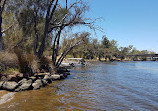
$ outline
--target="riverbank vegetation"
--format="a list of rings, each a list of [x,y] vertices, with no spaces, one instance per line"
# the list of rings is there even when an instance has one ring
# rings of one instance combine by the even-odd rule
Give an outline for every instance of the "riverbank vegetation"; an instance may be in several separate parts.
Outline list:
[[[109,59],[110,61],[114,60],[114,57],[124,59],[127,54],[146,53],[152,53],[147,51],[139,51],[132,47],[134,46],[122,47],[118,47],[117,41],[113,40],[109,40],[106,36],[103,36],[101,41],[94,39],[90,38],[90,33],[86,32],[79,32],[72,34],[74,28],[80,26],[85,26],[93,30],[96,30],[95,24],[95,20],[86,17],[86,13],[89,9],[87,3],[83,0],[64,1],[58,0],[1,0],[0,11],[0,76],[1,80],[9,80],[20,81],[23,77],[28,78],[34,76],[37,78],[38,74],[47,72],[51,75],[63,72],[66,69],[61,69],[60,66],[62,62],[66,56],[77,57],[81,57],[87,59],[98,59],[100,60],[104,58],[105,60]]]
[[[54,73],[68,53],[76,46],[83,42],[83,39],[88,35],[84,34],[79,37],[74,36],[71,44],[63,50],[62,54],[59,54],[59,50],[61,45],[61,39],[64,39],[63,33],[67,33],[71,29],[72,31],[74,27],[81,25],[86,26],[94,30],[94,22],[90,19],[85,17],[85,14],[88,9],[87,3],[81,0],[76,0],[72,2],[55,0],[2,0],[0,9],[1,13],[0,18],[1,19],[0,24],[0,53],[1,73],[11,68],[19,70],[22,73],[28,74],[32,74],[42,72],[47,72]],[[51,56],[51,58],[45,56],[47,55]]]
[[[119,47],[119,46],[116,40],[110,40],[104,35],[100,41],[97,39],[92,39],[90,33],[87,32],[88,37],[84,38],[84,42],[74,49],[69,53],[68,57],[72,57],[76,58],[76,57],[88,59],[88,60],[93,59],[101,61],[114,61],[118,60],[119,61],[126,60],[126,56],[128,55],[145,54],[155,54],[155,52],[146,50],[141,50],[143,51],[138,50],[132,45],[130,45],[126,47]],[[61,47],[64,47],[65,45],[66,44],[72,40],[73,39],[64,39],[63,43]],[[62,48],[61,49],[62,51]]]
[[[85,14],[88,10],[88,4],[83,0],[77,0],[71,1],[63,0],[65,1],[57,0],[1,0],[0,11],[0,76],[1,80],[8,81],[19,81],[23,78],[27,78],[27,79],[31,77],[36,79],[32,80],[31,84],[38,79],[41,78],[39,74],[41,73],[45,73],[49,72],[49,76],[56,74],[64,74],[64,76],[60,76],[62,79],[68,75],[64,72],[67,72],[67,70],[63,68],[59,67],[62,62],[66,56],[72,49],[78,45],[83,42],[84,38],[86,38],[87,34],[82,34],[81,36],[77,36],[73,35],[73,39],[70,44],[67,45],[62,51],[62,53],[59,53],[60,48],[62,39],[66,37],[63,35],[67,33],[71,30],[78,26],[85,26],[95,30],[94,21],[89,18],[86,18]],[[42,74],[42,78],[46,77]]]

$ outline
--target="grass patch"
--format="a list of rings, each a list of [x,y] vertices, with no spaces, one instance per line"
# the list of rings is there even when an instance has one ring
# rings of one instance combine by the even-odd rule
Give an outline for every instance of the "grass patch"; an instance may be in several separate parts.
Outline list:
[[[4,74],[15,74],[20,73],[19,69],[14,68],[10,68],[2,72]]]

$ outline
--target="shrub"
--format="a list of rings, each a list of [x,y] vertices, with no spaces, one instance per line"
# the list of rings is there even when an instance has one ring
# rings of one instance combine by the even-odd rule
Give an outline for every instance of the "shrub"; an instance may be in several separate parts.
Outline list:
[[[50,70],[51,63],[49,59],[43,56],[44,57],[41,57],[40,61],[39,65],[40,63],[40,69],[42,72],[49,72]],[[42,71],[42,70],[43,70],[44,71]]]
[[[18,49],[16,49],[15,52],[17,56],[19,62],[20,72],[25,74],[23,75],[27,77],[29,76],[33,76],[32,75],[38,72],[39,66],[39,62],[37,58],[37,57],[32,54],[28,54],[23,52],[22,50]]]
[[[0,53],[0,73],[4,72],[6,70],[11,69],[9,68],[18,69],[19,67],[18,59],[15,53],[1,52]]]
[[[18,74],[20,72],[19,69],[13,68],[9,68],[7,69],[1,73],[5,74]]]

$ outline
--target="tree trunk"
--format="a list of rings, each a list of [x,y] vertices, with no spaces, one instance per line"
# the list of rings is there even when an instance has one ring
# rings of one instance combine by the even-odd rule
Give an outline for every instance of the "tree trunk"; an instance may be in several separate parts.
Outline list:
[[[55,0],[51,0],[50,4],[49,4],[46,16],[45,26],[44,30],[44,34],[42,40],[39,50],[37,54],[38,57],[41,58],[45,49],[45,45],[46,39],[48,35],[49,31],[49,26],[52,19],[58,3],[58,0],[56,0],[56,1],[53,7],[52,6],[52,5],[54,1]]]
[[[37,10],[33,9],[35,10],[34,13],[34,28],[35,34],[34,47],[34,54],[36,55],[37,54],[38,42],[38,36],[37,23]]]
[[[101,61],[101,56],[99,56],[99,61]]]
[[[52,49],[53,53],[52,54],[52,61],[54,65],[56,64],[56,60],[58,55],[59,43],[61,33],[62,29],[61,27],[57,34],[54,40],[53,46]],[[56,43],[57,41],[57,45]]]
[[[0,51],[4,51],[4,42],[2,34],[2,8],[0,6]]]
[[[77,42],[72,46],[68,49],[64,50],[63,54],[62,54],[56,63],[56,66],[59,67],[64,59],[69,53],[73,48],[80,44],[83,40],[82,38],[81,40],[80,40]]]
[[[49,24],[48,20],[46,20],[45,27],[45,29],[43,37],[42,42],[40,46],[39,50],[37,54],[38,57],[41,58],[43,54],[45,47],[45,42],[48,35],[48,32]]]
[[[67,0],[66,1],[66,10],[67,8]]]

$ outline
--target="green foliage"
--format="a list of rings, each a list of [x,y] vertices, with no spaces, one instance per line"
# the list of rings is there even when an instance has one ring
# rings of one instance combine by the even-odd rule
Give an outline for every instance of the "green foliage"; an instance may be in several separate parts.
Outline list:
[[[72,14],[66,9],[64,8],[60,8],[56,10],[53,17],[52,22],[54,23],[58,23],[63,19],[66,14],[70,14],[68,15]],[[68,18],[64,19],[67,21],[68,21]]]
[[[11,12],[4,12],[3,14],[3,18],[4,18],[2,26],[3,30],[7,30],[5,32],[5,34],[3,34],[5,49],[6,50],[11,50],[11,48],[13,48],[18,42],[19,41],[22,39],[22,31],[19,27],[18,24],[15,23],[16,19],[15,21],[14,14]]]
[[[2,74],[10,74],[19,73],[20,72],[18,68],[10,68],[6,69],[3,73],[2,71]]]
[[[102,38],[102,44],[101,44],[103,48],[109,48],[110,46],[110,42],[106,36],[104,35]]]
[[[156,52],[146,51],[148,50],[144,50],[140,51],[135,49],[137,48],[133,48],[133,45],[129,45],[128,47],[118,47],[117,41],[115,40],[110,40],[105,36],[103,36],[102,40],[100,42],[96,39],[92,39],[91,41],[90,36],[90,35],[86,38],[85,38],[84,42],[70,52],[69,57],[74,57],[74,58],[78,57],[88,59],[96,59],[98,58],[100,60],[104,58],[105,61],[108,60],[112,61],[117,58],[118,59],[120,58],[121,60],[125,59],[126,55],[135,54],[152,54]],[[61,49],[63,49],[67,42],[70,41],[71,41],[71,39],[67,40],[69,39],[64,39]]]
[[[20,14],[19,14],[17,18],[19,25],[22,29],[23,33],[23,36],[28,37],[26,36],[31,36],[31,35],[33,32],[33,24],[34,26],[33,19],[34,21],[33,12],[34,14],[33,10],[29,9],[24,9],[26,10],[22,10]]]
[[[91,40],[90,34],[86,32],[84,33],[76,34],[74,39],[68,35],[62,40],[63,36],[56,36],[58,33],[62,28],[61,34],[65,31],[64,27],[68,26],[67,31],[68,29],[78,25],[83,24],[92,28],[94,24],[86,24],[86,20],[91,20],[89,19],[84,19],[85,15],[84,15],[87,10],[87,5],[82,0],[77,2],[73,4],[72,8],[69,10],[65,8],[61,8],[60,3],[59,2],[51,20],[47,20],[50,22],[46,25],[46,18],[49,18],[51,15],[51,10],[53,9],[54,3],[51,5],[50,12],[47,17],[46,15],[50,1],[51,0],[10,0],[7,5],[8,10],[4,11],[2,16],[3,20],[2,29],[6,29],[11,26],[13,26],[3,34],[5,50],[10,53],[0,53],[0,68],[1,72],[5,70],[8,73],[18,69],[25,74],[33,74],[41,70],[49,71],[52,66],[50,61],[51,60],[45,57],[37,58],[33,53],[34,44],[38,43],[36,51],[38,52],[42,43],[44,43],[43,47],[44,55],[50,56],[52,53],[52,44],[53,40],[57,37],[55,42],[54,49],[56,53],[56,57],[66,50],[73,46],[75,42],[79,40],[86,35],[89,35],[84,38],[83,42],[76,47],[69,53],[68,57],[81,57],[87,59],[99,59],[99,60],[103,59],[108,60],[106,59],[112,60],[114,57],[124,59],[126,55],[131,54],[147,54],[156,53],[150,51],[144,50],[140,51],[135,48],[131,45],[127,47],[118,47],[117,41],[113,40],[110,40],[104,35],[100,41],[96,39]],[[36,34],[36,28],[38,33],[38,38],[37,42],[35,42]],[[59,42],[63,41],[62,46]],[[51,28],[57,25],[59,27]],[[47,26],[48,26],[48,30],[45,30]],[[61,50],[58,52],[59,48]],[[57,59],[54,60],[57,61]]]

